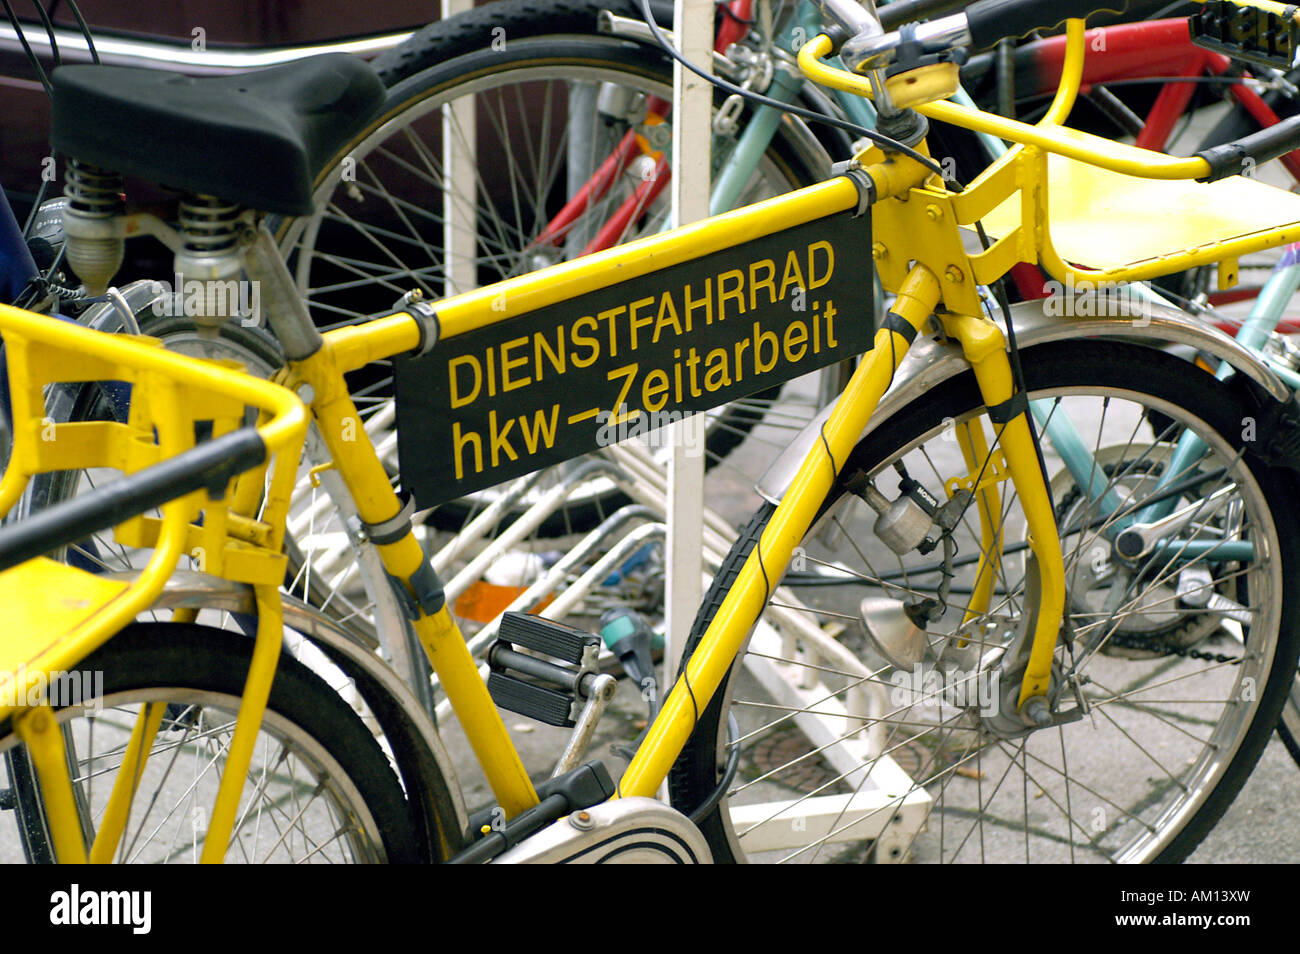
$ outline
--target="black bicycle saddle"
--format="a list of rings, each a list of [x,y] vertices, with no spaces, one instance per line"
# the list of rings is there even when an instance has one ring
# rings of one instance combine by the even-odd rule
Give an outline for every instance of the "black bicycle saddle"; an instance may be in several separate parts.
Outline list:
[[[53,72],[53,147],[58,153],[111,170],[153,181],[182,191],[208,195],[266,212],[300,216],[313,212],[312,194],[315,178],[374,116],[384,98],[384,86],[367,63],[345,54],[325,54],[262,70],[225,76],[195,78],[157,70],[101,66],[65,66]]]

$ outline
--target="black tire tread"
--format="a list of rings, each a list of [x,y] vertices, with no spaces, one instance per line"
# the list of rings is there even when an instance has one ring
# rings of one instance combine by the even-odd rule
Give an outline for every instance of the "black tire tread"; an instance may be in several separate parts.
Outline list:
[[[597,18],[602,9],[641,19],[639,4],[633,0],[498,0],[443,20],[427,25],[398,47],[376,58],[372,64],[386,86],[390,87],[422,71],[438,65],[455,56],[474,49],[490,49],[498,28],[506,30],[504,40],[563,34],[597,35]],[[672,5],[661,0],[651,0],[658,24],[671,25]]]

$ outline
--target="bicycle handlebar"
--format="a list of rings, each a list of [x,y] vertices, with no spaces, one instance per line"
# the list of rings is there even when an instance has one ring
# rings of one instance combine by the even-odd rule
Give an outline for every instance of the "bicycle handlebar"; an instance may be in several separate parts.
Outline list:
[[[1237,174],[1250,175],[1255,165],[1280,157],[1300,147],[1300,114],[1288,118],[1274,125],[1235,141],[1207,148],[1198,152],[1196,156],[1205,160],[1210,165],[1210,173],[1198,181],[1213,181]]]
[[[214,497],[224,493],[230,479],[265,462],[268,449],[256,427],[243,427],[80,496],[65,501],[30,516],[0,531],[0,571],[122,523],[131,518],[205,487]]]
[[[992,46],[1005,38],[1025,35],[1036,29],[1058,26],[1070,19],[1082,19],[1091,13],[1105,11],[1122,14],[1130,0],[979,0],[960,12],[901,28],[897,32],[883,33],[878,24],[884,24],[883,15],[877,20],[851,0],[820,0],[824,9],[852,34],[839,51],[843,63],[856,73],[864,73],[891,65],[906,47],[913,54],[941,54],[966,47],[977,50]],[[924,0],[925,12],[913,7],[890,22],[901,23],[949,9],[953,6],[948,0]],[[854,22],[841,8],[846,6],[856,9]]]
[[[1064,117],[1033,126],[948,102],[934,101],[914,107],[930,118],[1040,148],[1119,173],[1143,178],[1214,180],[1250,170],[1250,162],[1264,162],[1300,148],[1300,118],[1291,119],[1240,140],[1214,147],[1186,159],[1164,156],[1116,143],[1103,144],[1056,126]],[[962,13],[920,25],[908,33],[907,42],[924,53],[963,45],[996,42],[1002,37],[1068,19],[1078,21],[1090,12],[1125,8],[1129,0],[979,0]],[[902,41],[900,33],[865,33],[853,37],[840,48],[841,60],[855,72],[837,69],[819,61],[831,51],[832,41],[824,35],[803,47],[798,57],[801,70],[821,85],[871,97],[875,92],[868,82],[855,74],[888,65]],[[1082,77],[1083,31],[1081,23],[1071,31],[1063,85],[1058,98]]]
[[[905,24],[918,21],[960,12],[967,6],[969,0],[895,0],[879,10],[879,20],[883,29],[887,31],[893,30]]]

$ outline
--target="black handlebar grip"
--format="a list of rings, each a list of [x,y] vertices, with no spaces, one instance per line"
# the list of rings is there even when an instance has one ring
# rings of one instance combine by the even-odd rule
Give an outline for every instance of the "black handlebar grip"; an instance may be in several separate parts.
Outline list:
[[[966,7],[970,0],[893,0],[885,6],[878,8],[878,15],[882,28],[888,33],[907,23],[958,13]]]
[[[1300,113],[1260,131],[1238,140],[1202,150],[1195,155],[1204,159],[1210,164],[1210,174],[1197,181],[1210,182],[1236,174],[1250,175],[1256,165],[1284,155],[1300,147]]]
[[[1119,14],[1124,13],[1129,0],[979,0],[966,9],[973,50],[983,49],[992,46],[1002,39],[1021,37],[1035,30],[1057,27],[1068,19],[1083,18],[1092,13],[1104,10]]]
[[[215,496],[224,492],[228,481],[233,477],[262,463],[266,458],[266,447],[255,427],[245,427],[199,445],[183,453],[41,511],[0,530],[0,571],[88,537],[92,534],[117,525],[130,518],[205,487]]]

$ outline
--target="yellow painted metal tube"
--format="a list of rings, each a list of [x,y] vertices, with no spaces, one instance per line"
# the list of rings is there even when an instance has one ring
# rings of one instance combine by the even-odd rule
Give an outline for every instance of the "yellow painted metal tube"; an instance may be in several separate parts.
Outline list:
[[[1049,687],[1051,666],[1064,609],[1064,567],[1056,524],[1025,410],[1003,426],[995,425],[1009,470],[1026,517],[1030,547],[1036,559],[1040,585],[1035,626],[1027,670],[1022,681],[1019,706],[1033,696],[1045,696]],[[972,366],[984,400],[989,407],[1001,404],[1013,396],[1014,384],[1001,330],[990,321],[969,316],[945,315],[943,321],[945,331],[961,343],[966,358]]]
[[[85,864],[87,859],[83,833],[70,779],[62,731],[48,703],[43,703],[24,712],[15,718],[15,729],[20,739],[27,745],[40,786],[42,799],[54,845],[55,857],[59,863]]]
[[[1076,100],[1082,79],[1085,55],[1085,24],[1083,20],[1071,19],[1067,21],[1067,37],[1061,78],[1057,91],[1047,112],[1039,122],[1039,125],[1060,125],[1068,118]]]
[[[164,379],[229,395],[248,404],[271,411],[275,418],[259,429],[270,454],[290,446],[307,425],[306,410],[296,396],[284,389],[255,377],[170,352],[160,347],[149,347],[128,336],[106,335],[71,323],[0,305],[0,327],[13,330],[20,336],[46,342],[72,350],[93,353],[101,358],[146,372],[155,372]]]
[[[278,588],[259,583],[253,587],[258,613],[258,626],[249,672],[241,699],[235,728],[205,839],[200,861],[205,864],[221,863],[226,854],[237,813],[241,794],[248,779],[248,770],[273,682],[283,640],[283,615]]]
[[[982,111],[966,108],[947,101],[939,101],[915,107],[917,111],[930,118],[1019,143],[1039,146],[1046,150],[1117,172],[1136,177],[1158,179],[1192,179],[1209,175],[1209,165],[1205,160],[1196,158],[1178,159],[1093,137],[1075,139],[1069,132],[1050,125],[1030,125]],[[823,35],[802,46],[798,56],[799,68],[818,84],[869,97],[872,90],[865,79],[818,61],[830,51],[831,41]]]
[[[537,794],[454,619],[445,607],[440,612],[414,620],[414,628],[478,758],[499,803],[509,818],[538,803]],[[402,507],[368,436],[336,364],[327,338],[327,345],[308,359],[293,364],[293,371],[312,386],[315,396],[312,407],[319,430],[364,522],[374,525],[393,518]],[[375,547],[389,575],[405,582],[422,567],[426,557],[414,535],[408,532],[400,541]]]
[[[858,188],[842,176],[821,183],[669,231],[449,298],[436,303],[441,338],[449,338],[594,291],[857,206]],[[372,361],[415,349],[419,341],[417,323],[410,316],[400,315],[325,333],[325,340],[339,367],[346,372]]]
[[[340,328],[324,333],[326,345],[341,369],[345,372],[358,369],[372,362],[412,351],[420,345],[420,332],[418,322],[411,315],[401,313],[368,321],[364,324]]]
[[[138,714],[93,844],[90,852],[89,861],[94,864],[106,864],[111,862],[120,842],[140,780],[167,707],[166,703],[147,703]],[[177,613],[193,613],[193,610],[178,610]]]
[[[499,711],[487,690],[476,664],[450,612],[445,607],[437,613],[415,621],[414,626],[421,643],[462,726],[500,806],[509,818],[539,803],[536,791],[506,730]]]
[[[29,406],[31,396],[22,379],[25,367],[26,343],[20,336],[4,341],[7,352],[6,361],[10,369],[17,369],[17,377],[14,370],[10,370],[10,418],[15,423],[32,418],[34,409]],[[27,449],[25,443],[16,439],[15,434],[9,461],[0,480],[0,518],[6,517],[14,504],[19,500],[27,485],[32,468],[25,458]]]
[[[795,546],[803,539],[842,465],[852,450],[911,344],[903,335],[883,327],[876,333],[872,350],[855,371],[823,429],[824,445],[819,441],[809,453],[730,590],[623,777],[619,787],[620,796],[653,796],[694,729],[694,712],[704,708],[717,689],[766,604],[770,590],[785,571]],[[892,310],[919,331],[941,299],[938,279],[927,269],[917,266],[903,282]]]
[[[976,489],[975,494],[981,532],[981,548],[972,595],[963,622],[968,623],[973,619],[987,612],[999,570],[1002,533],[1001,497],[996,483],[990,483],[987,487]],[[981,419],[977,417],[956,428],[958,442],[968,471],[973,477],[977,476],[990,455]]]

